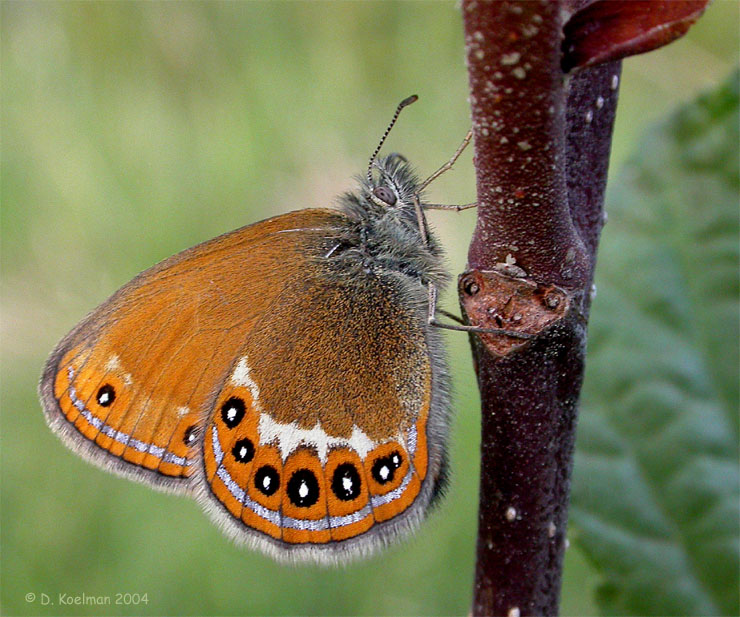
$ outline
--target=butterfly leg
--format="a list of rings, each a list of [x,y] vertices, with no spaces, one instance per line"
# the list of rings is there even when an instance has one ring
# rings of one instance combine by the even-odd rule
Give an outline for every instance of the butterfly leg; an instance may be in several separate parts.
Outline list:
[[[422,191],[437,178],[444,173],[452,168],[454,164],[471,141],[472,137],[472,130],[468,131],[468,132],[460,145],[449,161],[444,164],[424,181],[418,188],[418,192]]]
[[[423,208],[459,211],[477,206],[477,202],[463,205],[421,204],[419,194],[422,190],[443,173],[451,168],[470,142],[472,138],[472,129],[467,134],[458,148],[449,161],[443,165],[420,185],[417,192],[413,197],[414,206],[421,237],[424,244],[428,244],[428,234],[427,223]],[[465,324],[460,318],[446,311],[441,310],[438,312],[457,322],[457,325],[443,323],[437,320],[437,286],[431,281],[427,284],[428,292],[428,323],[433,326],[446,329],[464,332],[498,334],[520,339],[532,339],[532,335],[503,329],[487,328]]]
[[[425,203],[421,206],[425,209],[453,211],[457,212],[478,206],[477,201],[472,203],[459,205],[433,204]]]
[[[435,313],[443,315],[461,325],[465,325],[464,321],[459,317],[453,313],[447,311],[443,309],[437,308]]]
[[[437,289],[435,284],[430,281],[427,286],[428,288],[428,323],[433,326],[445,329],[467,332],[500,334],[522,339],[528,339],[533,337],[527,334],[501,329],[483,328],[464,324],[461,319],[445,311],[439,311],[457,322],[461,325],[446,324],[441,322],[436,319],[437,307]],[[428,242],[428,236],[426,219],[417,193],[413,199],[418,223],[422,240],[426,245]]]
[[[420,200],[418,191],[417,193],[413,195],[413,200],[415,212],[419,229],[423,244],[426,246],[428,245],[428,232],[427,223]]]
[[[460,325],[442,323],[436,319],[437,307],[437,289],[433,282],[428,282],[428,323],[433,326],[444,329],[473,333],[490,334],[497,334],[525,340],[533,338],[533,335],[504,329],[494,328],[486,328],[464,324],[461,319],[445,311],[438,311],[460,323]]]

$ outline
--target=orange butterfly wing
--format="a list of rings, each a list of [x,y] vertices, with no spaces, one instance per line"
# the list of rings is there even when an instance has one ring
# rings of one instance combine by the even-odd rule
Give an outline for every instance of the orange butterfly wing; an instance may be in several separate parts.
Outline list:
[[[250,331],[216,395],[203,438],[204,499],[211,502],[210,513],[237,538],[283,560],[336,562],[342,557],[366,554],[419,523],[439,487],[444,463],[443,441],[447,428],[447,396],[439,334],[426,321],[426,289],[415,281],[387,271],[376,273],[370,269],[337,267],[316,250],[317,260],[281,291],[280,297]],[[432,431],[437,439],[428,444],[427,434]]]
[[[251,329],[279,297],[286,281],[294,280],[305,266],[304,247],[317,233],[323,238],[346,219],[330,210],[302,210],[245,227],[182,252],[143,272],[90,314],[59,343],[47,361],[39,388],[48,423],[70,447],[108,470],[174,490],[191,489],[204,413]]]

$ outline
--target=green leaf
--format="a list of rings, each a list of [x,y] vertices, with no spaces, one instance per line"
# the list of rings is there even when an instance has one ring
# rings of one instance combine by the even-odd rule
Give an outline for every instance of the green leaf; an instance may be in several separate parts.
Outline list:
[[[682,110],[647,136],[639,152],[611,184],[608,200],[609,224],[605,227],[597,272],[598,295],[593,305],[584,399],[578,436],[572,500],[573,537],[603,577],[596,598],[604,615],[737,615],[739,566],[738,374],[738,77],[736,73],[725,85]]]

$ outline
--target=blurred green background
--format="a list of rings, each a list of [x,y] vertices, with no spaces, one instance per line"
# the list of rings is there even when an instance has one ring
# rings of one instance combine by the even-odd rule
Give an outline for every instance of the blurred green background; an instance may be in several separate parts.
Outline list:
[[[191,245],[247,223],[298,208],[329,205],[335,195],[353,186],[352,176],[363,169],[399,100],[415,92],[421,101],[405,111],[387,146],[406,154],[424,175],[449,158],[469,126],[460,13],[453,2],[172,3],[2,2],[1,80],[2,178],[2,613],[17,615],[139,614],[152,615],[467,615],[471,596],[477,504],[478,400],[466,337],[447,334],[454,374],[456,415],[450,444],[453,478],[447,499],[413,539],[367,562],[336,570],[285,567],[235,546],[207,519],[194,501],[161,494],[92,467],[67,450],[45,426],[35,388],[47,352],[80,318],[140,270]],[[738,62],[738,4],[733,0],[717,0],[685,38],[661,50],[625,61],[613,150],[613,170],[624,161],[649,123],[723,79]],[[563,615],[594,615],[593,591],[598,577],[573,546],[567,554],[562,609]],[[455,273],[463,268],[474,213],[432,216]],[[475,197],[471,152],[431,188],[433,201],[461,204]],[[135,606],[40,606],[40,593],[115,597],[115,593],[147,594],[148,603]]]

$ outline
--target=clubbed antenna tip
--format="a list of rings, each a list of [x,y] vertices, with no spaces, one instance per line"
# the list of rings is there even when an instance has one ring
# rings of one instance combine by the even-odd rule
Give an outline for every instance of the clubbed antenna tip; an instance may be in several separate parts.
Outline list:
[[[398,108],[399,113],[401,109],[417,101],[419,96],[414,94],[408,97],[401,102],[398,107]]]
[[[367,175],[368,183],[372,185],[372,178],[371,174],[372,166],[387,137],[395,123],[402,109],[418,100],[418,95],[412,95],[401,101],[397,107],[392,119],[389,125],[383,135],[377,147],[370,158],[368,166]]]

